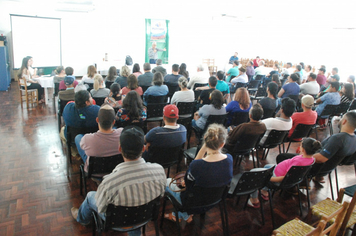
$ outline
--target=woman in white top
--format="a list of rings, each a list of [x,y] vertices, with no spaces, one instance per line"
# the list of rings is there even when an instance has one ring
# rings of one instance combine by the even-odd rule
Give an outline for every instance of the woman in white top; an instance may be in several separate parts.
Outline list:
[[[86,83],[94,83],[94,77],[97,72],[95,67],[92,65],[90,65],[87,70],[87,75],[85,75],[82,77],[82,81]]]
[[[42,103],[44,102],[44,98],[42,98],[44,93],[44,90],[38,82],[39,81],[32,80],[32,76],[30,71],[29,69],[31,66],[33,62],[33,58],[30,56],[26,56],[28,57],[23,58],[22,65],[19,71],[18,76],[19,79],[21,83],[22,84],[26,83],[27,89],[37,89],[38,97],[40,103]]]
[[[178,84],[180,88],[180,91],[175,92],[171,100],[171,104],[176,104],[176,105],[180,102],[193,102],[194,100],[194,91],[187,88],[188,82],[187,78],[186,78],[183,76],[178,79]]]
[[[93,88],[90,92],[93,98],[97,98],[108,97],[110,93],[110,89],[104,87],[104,81],[101,75],[100,74],[96,74],[94,77],[94,86],[93,84],[94,90]]]

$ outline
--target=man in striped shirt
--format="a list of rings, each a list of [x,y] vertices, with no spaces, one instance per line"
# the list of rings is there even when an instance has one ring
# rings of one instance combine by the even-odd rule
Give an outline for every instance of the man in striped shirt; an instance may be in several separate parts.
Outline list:
[[[144,132],[139,128],[131,126],[124,128],[121,134],[119,146],[119,151],[123,154],[124,162],[117,165],[111,174],[105,176],[97,191],[92,191],[87,194],[86,198],[79,209],[73,207],[71,211],[74,218],[83,225],[88,225],[91,220],[93,211],[100,213],[101,218],[105,220],[105,213],[108,205],[111,204],[131,207],[145,204],[164,194],[166,183],[166,176],[163,167],[158,164],[146,163],[141,157],[144,147]],[[129,235],[140,235],[140,229],[129,232]]]

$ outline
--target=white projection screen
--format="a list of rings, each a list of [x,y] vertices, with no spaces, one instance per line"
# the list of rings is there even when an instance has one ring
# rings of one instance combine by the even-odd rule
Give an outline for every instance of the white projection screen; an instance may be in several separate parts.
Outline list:
[[[30,16],[16,15],[10,14],[11,22],[12,38],[14,69],[17,69],[21,67],[22,59],[27,56],[33,56],[33,67],[56,67],[62,64],[61,55],[61,18],[56,18],[36,17]]]

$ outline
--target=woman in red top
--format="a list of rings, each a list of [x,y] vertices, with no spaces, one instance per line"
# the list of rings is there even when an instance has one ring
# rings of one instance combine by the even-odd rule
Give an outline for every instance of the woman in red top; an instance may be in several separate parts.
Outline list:
[[[121,90],[121,94],[124,95],[125,95],[129,92],[133,90],[135,91],[141,96],[143,95],[143,91],[141,87],[139,86],[138,85],[138,81],[135,75],[133,74],[132,74],[128,76],[127,81],[127,87],[125,87]]]

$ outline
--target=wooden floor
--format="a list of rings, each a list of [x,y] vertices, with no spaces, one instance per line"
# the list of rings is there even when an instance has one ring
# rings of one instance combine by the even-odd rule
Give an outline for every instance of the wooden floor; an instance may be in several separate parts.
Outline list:
[[[51,99],[47,106],[41,106],[27,109],[25,104],[22,110],[19,101],[19,91],[14,81],[12,87],[8,92],[0,92],[0,133],[0,235],[91,235],[92,226],[85,227],[73,220],[70,211],[72,206],[79,207],[84,198],[79,194],[79,160],[70,167],[69,177],[67,177],[66,157],[63,151],[58,132],[56,115],[54,114]],[[270,235],[272,231],[271,215],[268,202],[264,202],[266,221],[265,225],[262,224],[259,210],[249,208],[243,211],[244,197],[238,206],[233,208],[234,199],[228,199],[227,203],[229,219],[230,235]],[[222,230],[219,211],[217,207],[208,212],[203,220],[197,214],[191,224],[182,223],[182,235],[222,235]],[[299,209],[297,205],[297,197],[284,193],[282,195],[276,194],[273,200],[275,216],[277,227],[299,215]],[[328,181],[322,185],[316,185],[312,182],[311,197],[312,205],[331,195]],[[356,183],[354,167],[346,166],[338,169],[340,187],[348,186]],[[176,225],[172,222],[164,221],[163,227],[160,231],[160,235],[177,235]],[[234,170],[234,174],[252,169],[252,161],[246,157],[241,167]],[[266,161],[262,161],[262,165],[266,163],[274,163],[278,150],[271,150]],[[146,229],[146,235],[154,235],[154,228],[151,221]],[[307,213],[306,198],[303,194],[303,220]],[[325,137],[328,131],[319,131],[319,139]],[[89,188],[95,191],[96,185],[89,179]],[[290,152],[294,151],[298,144],[292,144]],[[121,235],[118,233],[109,232],[105,235]],[[172,211],[171,205],[169,203],[166,211]]]

